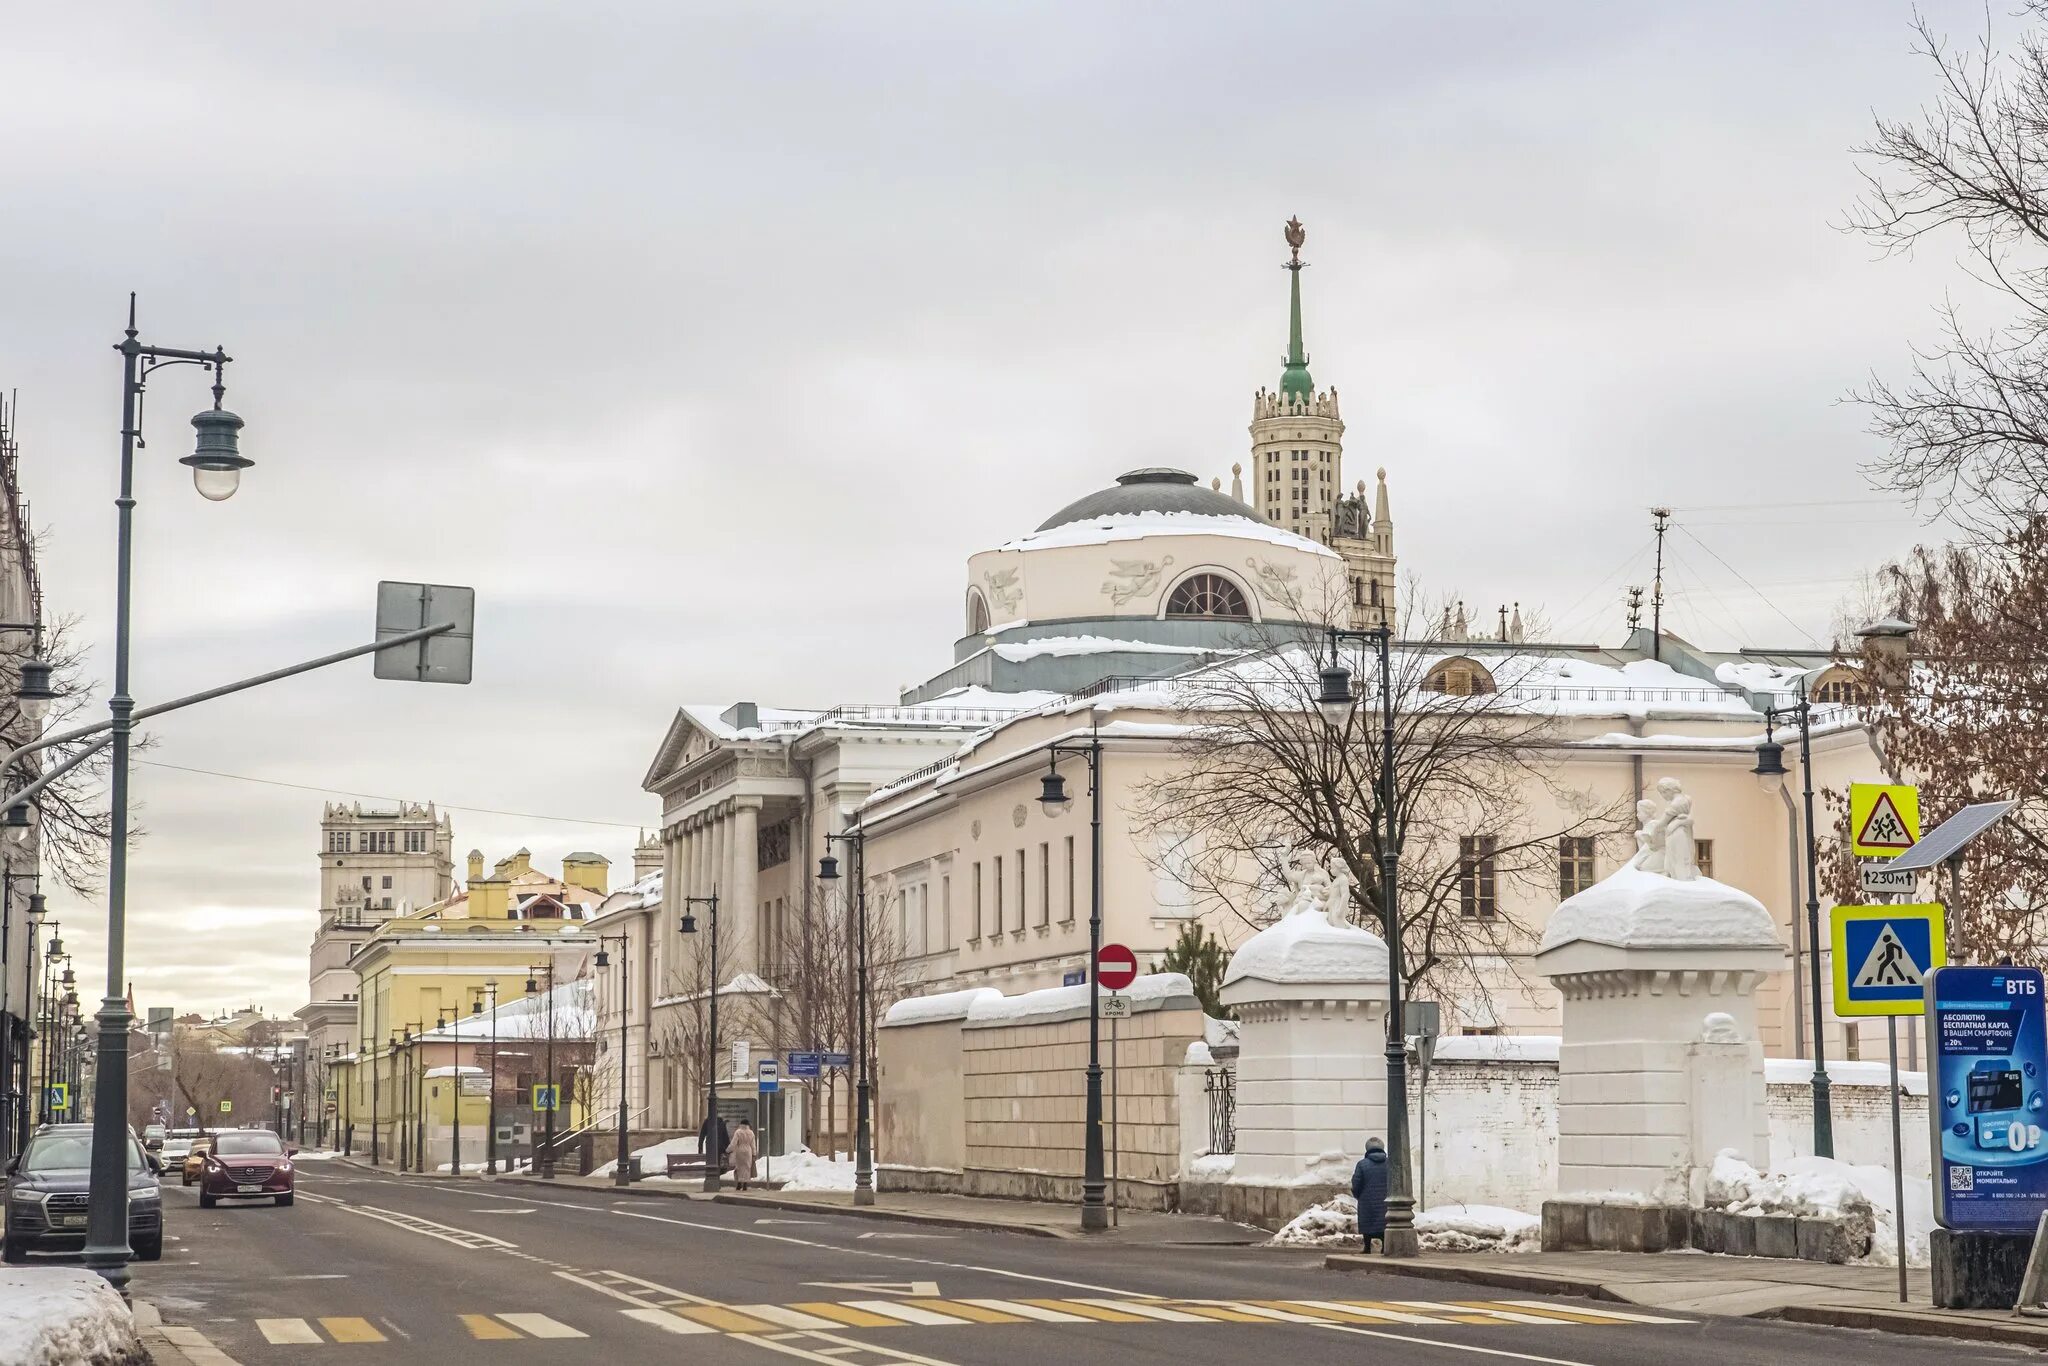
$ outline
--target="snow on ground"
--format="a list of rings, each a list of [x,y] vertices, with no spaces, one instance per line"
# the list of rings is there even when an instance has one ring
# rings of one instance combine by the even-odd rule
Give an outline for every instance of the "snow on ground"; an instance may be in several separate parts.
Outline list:
[[[1233,1174],[1235,1166],[1235,1153],[1207,1154],[1194,1158],[1189,1164],[1187,1174],[1192,1180],[1225,1181]]]
[[[1834,1159],[1807,1157],[1790,1158],[1779,1170],[1763,1175],[1730,1149],[1718,1154],[1706,1190],[1707,1204],[1735,1213],[1829,1216],[1847,1220],[1854,1236],[1868,1231],[1872,1245],[1865,1264],[1896,1266],[1896,1225],[1894,1217],[1894,1179],[1891,1171],[1881,1166],[1848,1164]],[[1904,1181],[1906,1216],[1906,1253],[1909,1266],[1928,1266],[1930,1232],[1934,1226],[1930,1181],[1909,1176]]]
[[[660,1175],[665,1168],[665,1157],[669,1154],[697,1154],[699,1142],[695,1136],[686,1136],[631,1150],[633,1157],[638,1158],[641,1172],[654,1174],[648,1179],[667,1179]],[[591,1176],[596,1177],[611,1177],[617,1165],[615,1159],[592,1169]]]
[[[293,1163],[313,1161],[331,1161],[342,1155],[335,1151],[320,1149],[301,1149],[291,1154]]]
[[[1540,1219],[1534,1215],[1492,1206],[1451,1204],[1418,1212],[1414,1220],[1422,1250],[1431,1253],[1495,1252],[1506,1253],[1534,1252],[1540,1249]],[[1360,1246],[1355,1202],[1350,1195],[1340,1195],[1301,1213],[1270,1241],[1275,1246],[1352,1247]]]
[[[132,1366],[149,1361],[135,1331],[129,1309],[98,1274],[83,1269],[62,1267],[11,1267],[0,1270],[0,1361],[13,1366]]]
[[[790,1154],[768,1159],[764,1176],[774,1179],[784,1191],[852,1191],[855,1184],[855,1163],[842,1155],[826,1158],[800,1148]]]

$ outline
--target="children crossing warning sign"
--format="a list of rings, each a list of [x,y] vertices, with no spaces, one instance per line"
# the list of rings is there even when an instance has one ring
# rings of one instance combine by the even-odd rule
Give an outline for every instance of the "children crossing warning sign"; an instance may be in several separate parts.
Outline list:
[[[1840,1017],[1923,1014],[1924,982],[1928,972],[1945,964],[1945,918],[1940,904],[1847,906],[1834,908],[1831,927],[1835,1008]]]
[[[1853,854],[1863,857],[1892,857],[1904,852],[1918,842],[1920,831],[1918,792],[1913,786],[1857,783],[1851,785],[1850,822]]]

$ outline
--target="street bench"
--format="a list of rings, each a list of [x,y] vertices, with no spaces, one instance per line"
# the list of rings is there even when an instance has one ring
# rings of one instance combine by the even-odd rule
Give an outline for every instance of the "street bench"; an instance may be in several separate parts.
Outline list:
[[[672,1179],[678,1177],[701,1177],[707,1174],[709,1165],[699,1154],[665,1154],[665,1176]],[[730,1170],[730,1165],[721,1162],[718,1169],[721,1175]]]

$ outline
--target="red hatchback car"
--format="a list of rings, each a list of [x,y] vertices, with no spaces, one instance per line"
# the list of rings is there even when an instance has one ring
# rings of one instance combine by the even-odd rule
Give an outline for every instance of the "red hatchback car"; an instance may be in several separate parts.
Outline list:
[[[215,1133],[213,1149],[207,1156],[200,1182],[199,1205],[211,1209],[219,1199],[247,1199],[274,1198],[276,1205],[290,1206],[294,1199],[294,1167],[288,1150],[277,1134],[262,1130],[240,1130]]]

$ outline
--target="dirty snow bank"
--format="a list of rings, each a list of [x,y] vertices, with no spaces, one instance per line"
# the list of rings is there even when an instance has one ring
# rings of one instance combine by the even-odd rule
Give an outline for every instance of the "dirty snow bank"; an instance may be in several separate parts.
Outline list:
[[[1414,1221],[1422,1251],[1433,1253],[1497,1252],[1502,1253],[1535,1252],[1540,1248],[1540,1218],[1525,1213],[1492,1206],[1453,1204],[1418,1212]],[[1341,1195],[1304,1211],[1275,1235],[1270,1245],[1314,1247],[1356,1247],[1359,1243],[1355,1201],[1348,1195]]]
[[[843,1156],[826,1158],[799,1148],[790,1154],[765,1160],[768,1167],[764,1175],[771,1175],[784,1191],[852,1191],[855,1186],[855,1162]]]
[[[0,1269],[0,1361],[13,1366],[144,1366],[150,1359],[138,1339],[128,1307],[97,1273],[64,1266]]]
[[[1779,1171],[1763,1175],[1729,1148],[1717,1155],[1706,1189],[1707,1205],[1733,1213],[1833,1217],[1847,1221],[1852,1240],[1869,1237],[1870,1252],[1862,1261],[1874,1265],[1896,1265],[1893,1174],[1882,1166],[1849,1164],[1833,1159],[1805,1157],[1790,1158]],[[1905,1182],[1907,1260],[1910,1266],[1926,1267],[1933,1219],[1930,1181],[1908,1175]]]

